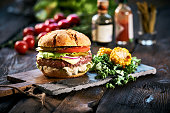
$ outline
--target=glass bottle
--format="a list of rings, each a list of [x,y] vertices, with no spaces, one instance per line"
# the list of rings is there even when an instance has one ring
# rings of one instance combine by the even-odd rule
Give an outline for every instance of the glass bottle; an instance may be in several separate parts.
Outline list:
[[[97,42],[99,44],[107,44],[111,42],[112,42],[113,32],[113,26],[112,17],[108,14],[108,10],[109,2],[108,0],[97,0],[98,12],[97,14],[92,17],[92,41]]]
[[[130,7],[126,4],[127,2],[127,0],[119,0],[119,4],[115,11],[114,19],[115,21],[115,34],[116,44],[119,45],[126,45],[130,42],[133,42],[134,35],[133,32],[133,15]]]

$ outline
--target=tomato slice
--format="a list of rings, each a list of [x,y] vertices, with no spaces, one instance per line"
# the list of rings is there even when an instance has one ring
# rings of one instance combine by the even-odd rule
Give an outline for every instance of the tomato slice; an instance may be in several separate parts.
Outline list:
[[[83,46],[81,47],[75,47],[67,48],[57,51],[59,53],[67,53],[80,52],[86,52],[90,50],[90,47],[88,46]]]

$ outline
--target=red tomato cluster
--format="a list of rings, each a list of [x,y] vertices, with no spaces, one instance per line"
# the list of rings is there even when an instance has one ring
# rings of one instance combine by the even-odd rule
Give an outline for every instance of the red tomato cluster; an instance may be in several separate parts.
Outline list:
[[[26,27],[23,31],[23,37],[24,35],[23,41],[17,41],[15,44],[15,49],[18,53],[25,54],[28,49],[33,49],[35,44],[35,37],[33,36],[37,36],[38,40],[39,39],[47,33],[54,30],[62,29],[66,29],[71,27],[76,26],[80,24],[80,18],[75,14],[71,14],[67,16],[67,18],[65,17],[63,13],[59,13],[54,15],[54,18],[48,19],[43,23],[39,23],[34,26],[36,27]]]

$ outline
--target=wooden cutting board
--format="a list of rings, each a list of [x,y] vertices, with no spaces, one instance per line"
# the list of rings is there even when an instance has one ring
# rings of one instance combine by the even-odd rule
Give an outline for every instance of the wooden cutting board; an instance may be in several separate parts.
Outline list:
[[[56,82],[60,80],[61,80],[63,79],[58,79],[45,77],[39,69],[35,69],[35,70],[28,71],[14,74],[8,75],[7,76],[7,80],[8,80],[12,83],[14,83],[9,85],[9,86],[13,86],[18,88],[22,90],[24,90],[28,87],[29,87],[33,84],[42,84],[47,83]],[[16,93],[18,93],[18,91],[14,90],[11,88],[2,88],[1,86],[0,91],[0,97],[6,96],[9,95]]]
[[[84,76],[76,78],[67,79],[63,79],[49,78],[44,76],[39,69],[35,69],[30,71],[18,73],[10,75],[7,75],[7,80],[9,80],[11,82],[16,84],[10,84],[10,86],[14,86],[23,90],[27,87],[28,87],[34,84],[35,85],[41,90],[51,95],[57,95],[63,93],[70,92],[74,90],[81,90],[81,89],[90,87],[97,86],[104,84],[111,80],[113,78],[107,78],[102,80],[100,79],[95,79],[96,73],[91,73],[89,72],[84,75]],[[143,76],[149,74],[154,74],[156,73],[156,69],[153,67],[142,64],[137,68],[136,73],[130,74],[135,77]],[[18,92],[10,88],[0,88],[0,97],[10,95],[16,93]]]

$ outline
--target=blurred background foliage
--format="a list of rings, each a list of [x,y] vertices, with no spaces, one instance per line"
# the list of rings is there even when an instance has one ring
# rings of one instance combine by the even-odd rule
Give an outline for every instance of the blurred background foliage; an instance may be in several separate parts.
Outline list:
[[[91,20],[93,15],[97,13],[97,0],[38,0],[34,7],[35,15],[38,21],[43,21],[47,19],[48,18],[53,18],[54,14],[61,12],[65,14],[65,16],[69,15],[70,14],[75,13],[79,15],[81,19],[81,25],[73,28],[74,29],[87,35],[90,37],[91,35]],[[117,6],[115,1],[113,0],[109,0],[109,12],[107,12],[111,15],[113,15],[114,11],[116,7]]]
[[[55,13],[60,12],[62,12],[67,15],[71,13],[75,13],[79,15],[80,16],[86,14],[84,15],[89,14],[95,14],[97,11],[97,0],[38,0],[34,7],[35,15],[36,16],[38,20],[43,21],[48,18],[49,18],[53,17]],[[116,4],[114,0],[109,0],[109,13],[112,14],[113,14],[114,10],[116,6]]]

